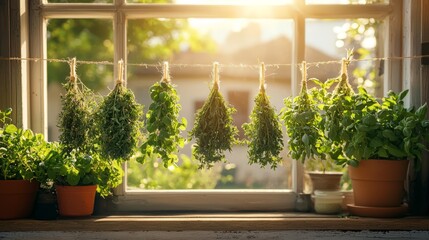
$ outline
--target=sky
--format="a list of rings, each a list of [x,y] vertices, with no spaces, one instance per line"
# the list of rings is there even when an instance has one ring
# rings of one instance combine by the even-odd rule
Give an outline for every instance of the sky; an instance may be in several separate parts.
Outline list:
[[[337,39],[337,35],[334,31],[334,27],[343,25],[346,20],[324,20],[326,21],[307,20],[306,39],[307,44],[318,49],[323,52],[334,57],[343,57],[344,53],[343,49],[339,49],[334,45]],[[238,32],[246,28],[251,21],[244,19],[229,20],[221,19],[189,19],[190,24],[201,32],[209,33],[215,41],[221,44],[225,41],[226,37],[232,32]],[[293,20],[250,20],[253,22],[259,24],[261,31],[261,40],[265,42],[280,37],[285,36],[292,39],[293,33]]]

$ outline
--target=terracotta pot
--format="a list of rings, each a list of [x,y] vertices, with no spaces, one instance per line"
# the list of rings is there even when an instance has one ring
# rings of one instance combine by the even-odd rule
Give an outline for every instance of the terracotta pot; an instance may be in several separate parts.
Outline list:
[[[97,185],[81,186],[66,186],[56,185],[56,189],[58,205],[59,215],[64,216],[70,217],[89,216],[93,213],[95,196],[96,190]]]
[[[0,219],[11,219],[24,218],[28,217],[32,214],[37,193],[39,187],[39,183],[34,181],[32,182],[25,180],[0,180]]]
[[[407,173],[409,161],[407,160],[362,160],[358,167],[349,166],[348,170],[352,183],[354,194],[354,202],[356,206],[379,207],[396,207],[401,206],[405,194],[404,183]]]
[[[313,187],[313,193],[315,190],[326,191],[335,191],[340,190],[340,183],[343,173],[339,172],[324,172],[326,173],[320,172],[308,172],[309,176],[310,176]]]

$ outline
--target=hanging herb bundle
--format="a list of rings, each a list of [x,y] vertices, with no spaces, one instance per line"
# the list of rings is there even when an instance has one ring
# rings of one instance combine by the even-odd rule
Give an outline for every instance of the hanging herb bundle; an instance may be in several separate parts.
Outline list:
[[[150,94],[152,102],[146,115],[146,128],[148,132],[147,140],[141,146],[142,157],[137,160],[142,163],[146,157],[152,157],[154,154],[162,159],[165,168],[179,160],[177,155],[178,149],[183,147],[185,142],[184,138],[180,135],[182,131],[186,129],[187,120],[183,117],[181,122],[178,121],[179,113],[181,107],[179,103],[179,97],[174,87],[171,83],[167,62],[165,62],[163,68],[163,76],[160,82],[154,84],[150,89]]]
[[[201,109],[197,112],[193,129],[190,133],[190,139],[195,138],[196,142],[193,148],[193,154],[200,163],[200,167],[211,167],[215,163],[221,161],[225,161],[225,150],[231,151],[233,144],[237,142],[238,129],[233,124],[232,113],[236,110],[232,107],[228,106],[223,97],[219,91],[219,80],[218,63],[214,63],[213,68],[213,75],[214,81],[209,95]]]
[[[289,152],[294,160],[298,160],[304,163],[306,159],[320,157],[320,154],[318,150],[320,147],[323,134],[318,128],[321,118],[317,105],[311,95],[309,95],[307,88],[307,82],[306,63],[303,61],[301,72],[302,70],[302,84],[300,94],[294,98],[286,98],[284,101],[284,107],[281,111],[281,115],[284,120],[287,132],[289,138],[288,142],[289,148]]]
[[[279,155],[283,148],[283,138],[281,126],[278,115],[276,114],[274,109],[271,105],[268,97],[265,91],[265,66],[262,62],[260,73],[260,90],[254,101],[255,105],[250,116],[250,123],[242,124],[247,138],[249,163],[252,164],[257,163],[264,167],[268,164],[270,164],[272,169],[275,169],[282,159]]]
[[[89,151],[93,144],[92,142],[93,138],[90,135],[93,127],[92,112],[96,105],[92,92],[82,84],[76,74],[76,59],[74,58],[69,62],[71,71],[70,72],[69,81],[63,85],[66,91],[65,95],[61,95],[61,100],[62,108],[59,117],[58,126],[60,131],[60,135],[59,137],[60,141],[64,146],[65,151],[69,152],[74,149],[82,151]]]
[[[333,160],[338,162],[344,160],[342,152],[342,148],[341,144],[343,124],[342,125],[343,114],[352,109],[354,104],[352,97],[355,94],[349,82],[347,72],[347,67],[352,57],[352,52],[348,50],[347,58],[342,60],[341,75],[337,79],[338,83],[334,90],[330,100],[325,106],[325,111],[326,111],[323,122],[325,131],[325,134],[327,138],[326,145],[327,145],[326,149],[330,149],[327,152]]]
[[[141,119],[143,114],[143,107],[135,101],[135,97],[132,91],[128,89],[124,86],[123,75],[123,61],[119,60],[119,77],[114,88],[104,99],[97,112],[97,124],[99,135],[99,139],[102,155],[107,158],[122,160],[128,160],[133,154],[139,141],[140,129],[143,124]]]

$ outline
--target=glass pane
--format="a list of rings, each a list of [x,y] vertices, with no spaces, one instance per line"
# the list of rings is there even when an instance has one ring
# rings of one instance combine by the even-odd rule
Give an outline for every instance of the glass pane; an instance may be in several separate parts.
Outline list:
[[[76,57],[78,61],[80,60],[95,61],[113,61],[113,24],[111,20],[91,19],[52,19],[48,21],[47,30],[47,57],[50,59],[64,59]],[[47,66],[48,70],[48,137],[50,141],[54,141],[58,140],[59,132],[57,125],[58,115],[61,109],[60,94],[64,92],[61,84],[66,83],[66,79],[70,74],[70,69],[68,64],[63,62],[48,62]],[[81,64],[77,63],[77,74],[83,83],[88,87],[99,93],[103,94],[107,92],[107,87],[113,79],[113,66],[100,64]]]
[[[306,0],[306,4],[389,4],[389,0]]]
[[[113,0],[48,0],[48,3],[113,3]]]
[[[188,120],[187,132],[192,129],[196,111],[200,108],[208,95],[211,82],[212,61],[220,61],[220,89],[225,99],[237,109],[234,119],[237,126],[247,121],[254,105],[253,100],[259,90],[259,76],[258,63],[264,61],[267,65],[266,79],[267,85],[267,92],[273,105],[279,111],[283,104],[283,98],[290,95],[290,82],[291,70],[290,65],[292,48],[291,38],[293,25],[291,20],[260,20],[226,19],[140,19],[128,21],[128,85],[135,93],[138,100],[148,109],[151,102],[149,91],[150,86],[161,79],[161,75],[158,63],[166,60],[170,62],[171,81],[176,85],[182,107],[181,116]],[[268,165],[264,170],[258,165],[249,165],[247,157],[247,145],[236,145],[227,156],[228,163],[215,165],[211,170],[198,170],[199,165],[191,156],[191,147],[192,143],[188,143],[180,152],[183,156],[176,167],[165,168],[159,160],[154,159],[143,164],[132,162],[128,165],[128,189],[286,189],[291,187],[291,162],[284,149],[281,155],[284,160],[283,165],[272,171]],[[155,66],[133,65],[133,63],[155,64]]]
[[[257,0],[127,0],[128,3],[164,3],[185,4],[218,4],[220,5],[225,4],[227,5],[232,4],[253,5],[265,5],[269,4],[273,5],[290,4],[294,1],[290,0],[263,0],[265,1]]]
[[[354,51],[353,59],[358,61],[351,62],[349,66],[349,76],[351,84],[356,87],[362,85],[371,93],[379,97],[383,96],[383,62],[376,58],[383,57],[382,25],[380,20],[370,19],[331,20],[317,20],[309,19],[306,24],[307,28],[306,35],[307,53],[306,58],[318,61],[335,60],[339,60],[346,56],[347,48]],[[331,78],[339,75],[340,69],[340,63],[325,65],[321,65],[309,68],[309,76],[319,71],[323,71]],[[325,56],[310,56],[314,54],[313,48],[320,48],[325,54]],[[323,34],[323,38],[317,37]]]
[[[306,58],[309,63],[308,67],[308,78],[314,77],[324,81],[329,78],[335,78],[340,75],[341,67],[340,60],[347,56],[347,49],[354,49],[353,59],[358,61],[353,61],[349,64],[348,71],[349,80],[354,89],[361,85],[365,87],[370,93],[379,97],[383,97],[383,68],[384,62],[373,58],[378,58],[383,56],[382,26],[380,21],[372,19],[348,19],[324,20],[308,19],[306,22]],[[306,170],[321,170],[322,165],[318,164],[311,164],[308,160]],[[327,168],[327,170],[341,170],[345,173],[343,180],[347,179],[347,171],[336,166]],[[343,188],[351,187],[347,181],[343,181]],[[364,61],[362,59],[370,59]]]

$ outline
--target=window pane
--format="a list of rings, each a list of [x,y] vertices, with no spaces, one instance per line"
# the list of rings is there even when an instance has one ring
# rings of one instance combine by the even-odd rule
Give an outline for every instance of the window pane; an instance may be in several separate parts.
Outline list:
[[[220,4],[218,5],[225,4],[227,5],[230,4],[255,5],[263,5],[272,4],[277,5],[286,4],[290,4],[294,1],[290,0],[263,0],[265,1],[257,0],[127,0],[128,3],[164,3],[185,4]]]
[[[48,21],[47,32],[47,57],[55,59],[65,59],[75,57],[79,60],[96,61],[113,61],[113,24],[111,20],[91,19],[52,19]],[[62,84],[66,82],[66,78],[70,76],[70,69],[68,64],[63,62],[48,62],[48,76],[48,137],[50,141],[58,140],[59,132],[57,126],[58,115],[61,109],[60,95],[63,91]],[[113,66],[100,64],[77,64],[77,74],[84,84],[95,91],[103,94],[107,92],[107,88],[113,80]]]
[[[389,4],[389,0],[306,0],[306,4]]]
[[[361,59],[361,61],[354,61],[349,64],[349,77],[350,83],[356,87],[362,85],[370,92],[379,97],[383,97],[383,61],[376,60],[362,61],[366,59],[378,58],[384,56],[383,51],[383,28],[382,21],[373,19],[326,20],[316,20],[308,19],[307,24],[306,40],[307,48],[307,59],[313,58],[317,61],[323,61],[331,59],[338,60],[346,56],[346,49],[354,49],[354,54],[353,59],[357,60]],[[315,74],[319,71],[324,71],[331,77],[339,76],[340,68],[339,64],[319,65],[319,67],[311,67],[309,70],[309,75]],[[321,50],[326,54],[327,58],[323,58],[312,56],[312,48],[316,48],[322,46]],[[317,37],[323,34],[323,38]]]
[[[253,100],[259,89],[259,76],[258,63],[263,61],[268,65],[266,74],[267,92],[273,104],[278,111],[282,107],[283,98],[290,95],[290,66],[280,65],[291,62],[292,45],[291,40],[293,21],[287,20],[199,19],[137,19],[128,21],[128,64],[128,86],[133,89],[138,100],[148,109],[150,104],[149,87],[161,79],[161,70],[151,66],[133,66],[132,63],[142,63],[157,64],[168,59],[172,81],[176,85],[182,107],[181,115],[188,120],[187,132],[192,129],[196,110],[200,108],[208,95],[211,82],[212,61],[219,61],[221,65],[220,70],[221,92],[227,101],[237,109],[234,119],[237,126],[247,120],[254,105]],[[236,145],[227,156],[228,163],[215,165],[211,170],[198,170],[198,163],[191,158],[191,142],[180,151],[183,156],[177,167],[164,168],[160,160],[152,160],[142,165],[131,162],[128,167],[128,189],[142,188],[147,189],[283,189],[290,188],[291,162],[284,149],[281,155],[284,159],[284,164],[275,170],[261,168],[257,165],[249,165],[247,158],[247,145]]]

